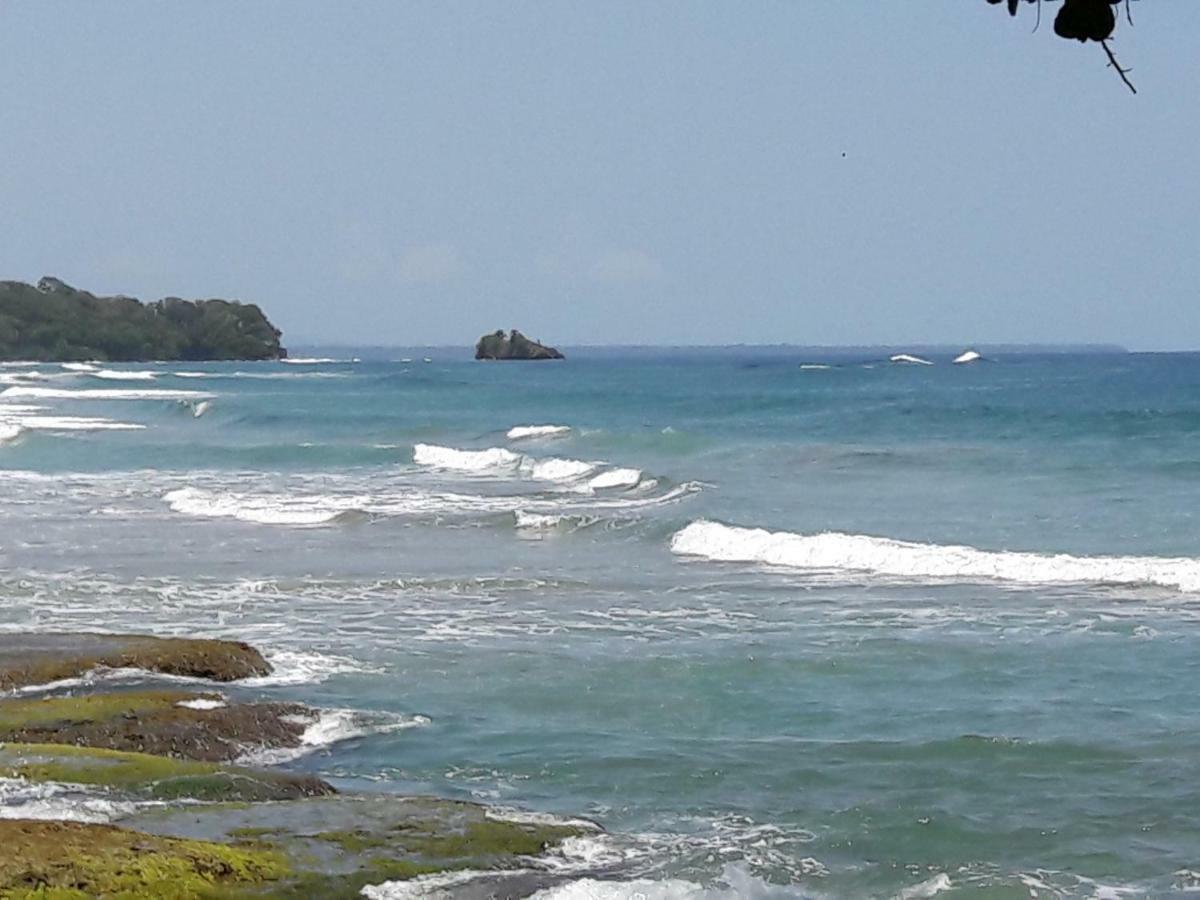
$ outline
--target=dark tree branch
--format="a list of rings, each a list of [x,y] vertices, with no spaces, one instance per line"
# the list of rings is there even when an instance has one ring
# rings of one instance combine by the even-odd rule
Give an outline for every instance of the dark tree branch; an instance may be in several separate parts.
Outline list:
[[[1110,64],[1118,73],[1121,79],[1130,90],[1136,95],[1137,91],[1135,87],[1127,76],[1130,70],[1121,67],[1116,57],[1107,40],[1099,41],[1109,59]]]

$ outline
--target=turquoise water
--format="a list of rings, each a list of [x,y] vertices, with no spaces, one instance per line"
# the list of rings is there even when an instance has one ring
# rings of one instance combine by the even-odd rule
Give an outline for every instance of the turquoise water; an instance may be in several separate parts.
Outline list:
[[[1200,692],[1200,357],[1189,355],[1009,355],[972,365],[899,366],[882,360],[781,350],[578,352],[563,364],[479,364],[458,350],[385,354],[357,362],[119,366],[104,375],[46,365],[3,368],[0,378],[0,626],[11,629],[77,627],[233,636],[265,646],[280,670],[276,679],[238,690],[351,711],[293,766],[322,773],[350,789],[425,792],[599,821],[609,831],[563,896],[1167,896],[1200,888]],[[513,426],[566,427],[543,437],[509,438]]]

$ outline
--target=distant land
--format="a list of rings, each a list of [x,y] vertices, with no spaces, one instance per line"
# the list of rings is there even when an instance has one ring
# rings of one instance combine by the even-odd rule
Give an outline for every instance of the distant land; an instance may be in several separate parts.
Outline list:
[[[1127,354],[1129,350],[1116,344],[995,344],[965,342],[961,344],[912,344],[841,346],[786,344],[682,345],[561,345],[564,352],[573,359],[684,357],[708,358],[752,356],[758,358],[808,360],[824,358],[842,360],[884,360],[898,353],[908,353],[940,359],[952,359],[967,349],[973,349],[988,357],[1012,355]],[[421,344],[358,344],[306,341],[292,343],[291,351],[295,356],[347,360],[356,359],[382,362],[429,358],[435,361],[456,361],[472,359],[477,348],[473,345]]]
[[[0,281],[0,360],[56,361],[245,360],[283,359],[288,353],[280,344],[281,335],[257,305],[219,299],[190,301],[171,297],[147,304],[126,296],[100,297],[73,287],[50,275],[33,285],[15,281]]]

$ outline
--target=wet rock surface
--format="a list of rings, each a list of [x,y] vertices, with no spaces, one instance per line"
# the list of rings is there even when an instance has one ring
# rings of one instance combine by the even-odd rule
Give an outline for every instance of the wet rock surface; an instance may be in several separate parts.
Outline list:
[[[0,633],[0,692],[75,678],[100,668],[135,668],[166,675],[190,677],[222,682],[267,675],[272,670],[259,651],[247,644],[233,641],[92,633]]]
[[[156,754],[199,761],[231,762],[254,750],[299,747],[307,724],[317,716],[304,705],[288,703],[228,703],[218,695],[173,691],[125,691],[78,696],[10,700],[0,704],[0,742],[59,743]]]
[[[271,669],[256,649],[237,642],[94,634],[0,634],[0,752],[0,898],[167,897],[347,898],[360,896],[364,886],[432,877],[443,881],[411,885],[418,893],[462,899],[524,897],[564,880],[562,845],[598,829],[588,823],[507,817],[474,803],[424,797],[342,794],[316,775],[237,765],[249,753],[278,761],[308,749],[306,730],[322,720],[322,711],[291,702],[241,701],[219,691],[163,689],[158,674],[226,682],[267,674]],[[82,679],[88,673],[107,668],[134,668],[151,674],[133,679]]]

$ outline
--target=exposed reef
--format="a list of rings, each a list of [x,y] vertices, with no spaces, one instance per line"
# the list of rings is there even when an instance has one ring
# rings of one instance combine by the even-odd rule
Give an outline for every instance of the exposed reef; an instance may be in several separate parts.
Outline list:
[[[0,709],[0,898],[168,897],[347,898],[360,896],[364,886],[443,873],[463,873],[453,896],[464,898],[524,897],[565,880],[564,842],[600,830],[589,823],[507,815],[474,803],[426,797],[343,794],[315,774],[238,765],[248,750],[305,749],[307,731],[322,713],[297,703],[238,700],[247,687],[189,690],[141,685],[168,675],[231,682],[268,673],[270,667],[254,648],[235,642],[94,634],[61,633],[0,635],[0,687],[9,689]],[[82,674],[107,667],[146,670],[132,679],[77,679]]]
[[[528,338],[514,328],[507,336],[502,330],[482,336],[476,344],[475,359],[480,360],[548,360],[565,358],[561,352],[554,348]]]
[[[217,695],[170,691],[137,691],[50,698],[11,700],[0,704],[0,742],[59,743],[109,749],[150,753],[185,759],[218,762],[231,762],[254,750],[299,747],[307,724],[317,719],[317,713],[296,703],[228,703]]]
[[[270,674],[271,667],[257,650],[242,642],[183,638],[162,638],[140,635],[114,635],[95,633],[0,634],[0,691],[76,678],[98,668],[136,668],[167,675],[200,678],[223,682]]]
[[[278,359],[287,356],[280,344],[281,334],[257,305],[219,299],[193,301],[170,297],[147,304],[127,296],[99,297],[47,275],[35,286],[15,281],[0,281],[0,360],[70,361],[89,360],[133,361],[144,360],[247,360]]]

